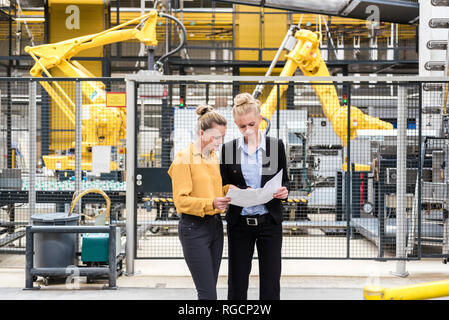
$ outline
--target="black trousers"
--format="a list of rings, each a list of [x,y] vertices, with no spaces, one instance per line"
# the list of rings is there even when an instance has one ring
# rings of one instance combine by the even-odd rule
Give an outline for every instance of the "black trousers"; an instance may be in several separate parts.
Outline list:
[[[223,234],[223,225],[221,217],[219,214],[212,216],[207,215],[203,218],[196,216],[186,214],[182,214],[179,224],[178,230],[185,260],[191,273],[197,292],[198,300],[217,300],[216,286],[222,257],[224,237]]]
[[[243,216],[236,225],[228,226],[227,230],[228,234],[228,252],[229,256],[228,285],[228,300],[247,300],[247,293],[254,251],[254,247],[257,246],[259,269],[260,288],[259,295],[259,300],[280,300],[280,292],[281,260],[282,236],[282,225],[275,223],[271,215],[267,214],[264,222],[256,226],[248,226]]]

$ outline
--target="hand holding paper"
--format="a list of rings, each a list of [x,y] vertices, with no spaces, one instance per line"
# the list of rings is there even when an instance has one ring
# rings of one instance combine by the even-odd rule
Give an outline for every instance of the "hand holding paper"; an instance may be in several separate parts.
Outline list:
[[[213,200],[213,206],[215,209],[222,210],[226,209],[227,206],[230,200],[229,198],[223,197],[218,197]]]
[[[277,191],[273,196],[274,198],[281,199],[286,199],[288,196],[288,189],[286,187],[282,187],[277,190]]]
[[[282,177],[283,169],[265,184],[263,188],[253,189],[229,189],[226,197],[231,198],[230,204],[242,207],[249,207],[266,203],[273,199],[273,195],[277,194],[280,188],[282,188]],[[279,195],[282,195],[286,192],[281,192],[283,193]]]

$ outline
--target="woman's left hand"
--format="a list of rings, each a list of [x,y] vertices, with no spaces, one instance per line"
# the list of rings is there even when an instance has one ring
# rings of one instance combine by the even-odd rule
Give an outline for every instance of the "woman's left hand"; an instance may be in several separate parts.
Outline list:
[[[273,197],[279,199],[286,199],[288,196],[288,189],[285,187],[281,187],[281,189],[280,187],[274,195],[273,193]]]

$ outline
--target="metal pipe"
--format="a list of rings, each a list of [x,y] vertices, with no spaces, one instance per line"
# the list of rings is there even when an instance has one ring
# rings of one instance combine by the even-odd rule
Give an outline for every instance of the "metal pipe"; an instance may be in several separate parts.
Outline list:
[[[68,225],[61,225],[59,226],[33,226],[29,229],[31,233],[108,233],[110,229],[110,226],[90,226]],[[29,225],[26,229],[28,230]]]
[[[277,51],[275,56],[270,65],[266,73],[265,72],[265,76],[270,76],[272,71],[277,63],[278,60],[282,52],[285,48],[284,48],[287,41],[290,37],[294,35],[294,31],[300,28],[296,26],[292,26],[288,31],[283,40],[280,46]],[[264,86],[264,81],[259,81],[259,83],[256,87],[252,95],[257,99],[261,94]],[[301,22],[300,20],[299,25]]]
[[[448,83],[446,83],[443,95],[442,112],[443,110],[443,121],[445,125],[446,132],[444,133],[448,134],[449,132],[447,132],[448,128],[448,120],[447,105],[448,99],[449,87]],[[448,69],[449,61],[449,52],[447,49],[446,51],[446,55],[445,68],[444,72],[446,77],[449,73],[449,67]],[[447,48],[447,42],[446,44],[446,50]]]
[[[141,16],[145,14],[145,0],[141,0],[140,3],[140,12]],[[141,42],[140,45],[140,49],[138,55],[139,56],[144,56],[145,54],[145,44]],[[136,67],[138,67],[139,63],[139,61],[136,62]],[[143,67],[144,62],[142,60],[141,64],[141,67]],[[149,66],[148,69],[148,70],[152,70]]]
[[[277,97],[277,113],[276,117],[277,123],[277,129],[276,127],[277,133],[277,137],[279,140],[280,132],[280,98],[281,100],[280,93],[280,88],[279,84],[276,84],[277,91],[276,89]],[[266,134],[268,134],[270,126],[267,129]],[[267,121],[269,125],[271,124],[269,123],[271,122]],[[264,116],[263,118],[265,118]]]
[[[346,169],[345,192],[345,208],[347,228],[346,235],[346,255],[348,259],[350,256],[350,229],[352,210],[352,175],[351,152],[351,142],[350,138],[351,118],[351,83],[343,84],[343,90],[346,91],[347,97],[347,134],[347,142]]]
[[[27,226],[26,229],[26,270],[25,277],[26,275],[25,285],[25,289],[29,289],[33,288],[33,276],[31,275],[31,271],[33,268],[33,262],[34,240],[34,236],[31,232],[31,226]]]
[[[127,80],[126,83],[126,107],[127,122],[126,143],[126,148],[127,152],[126,161],[127,161],[126,168],[127,172],[126,179],[126,220],[127,218],[126,227],[126,271],[128,275],[134,274],[135,233],[135,193],[135,181],[136,141],[135,121],[136,101],[136,95],[135,81]]]
[[[75,82],[75,188],[74,195],[81,190],[82,170],[82,101],[83,97],[82,90],[82,84],[79,80]],[[79,251],[79,236],[80,235],[76,234],[75,249],[77,251]],[[82,202],[80,201],[78,205],[77,213],[81,218],[82,208]],[[77,255],[75,258],[75,264],[78,265],[79,263],[79,259]]]
[[[36,110],[36,100],[37,82],[33,81],[29,83],[29,138],[28,142],[29,152],[29,190],[28,194],[29,200],[29,215],[30,217],[35,214],[36,200],[36,190],[35,186],[36,176],[36,129],[37,125]]]
[[[30,275],[41,276],[62,276],[67,275],[67,276],[71,275],[73,269],[65,267],[59,267],[57,268],[32,268],[30,271]],[[89,275],[93,276],[100,275],[105,275],[109,274],[109,267],[83,267],[78,269],[80,276],[85,276]]]
[[[75,91],[75,193],[80,191],[81,187],[82,171],[81,173],[82,167],[82,84],[80,81],[76,81]],[[81,215],[81,201],[79,204],[77,213]]]
[[[116,226],[112,224],[109,228],[109,282],[109,288],[111,289],[115,289],[116,287],[117,269],[116,262],[117,264],[116,255]]]
[[[272,76],[268,77],[264,76],[239,76],[217,75],[213,78],[215,82],[255,82],[259,81],[276,82],[287,82],[310,83],[310,81],[323,81],[324,83],[341,82],[352,82],[357,81],[361,83],[372,82],[374,77],[370,76],[288,76]],[[447,77],[443,76],[379,76],[375,78],[376,82],[418,82],[439,83],[448,81]],[[211,81],[210,75],[189,75],[185,76],[177,75],[154,75],[150,81]],[[148,76],[144,74],[131,74],[126,77],[127,82],[128,80],[148,82]],[[89,80],[101,81],[106,78],[94,78]],[[70,81],[70,78],[58,78],[59,81],[66,80]],[[18,79],[14,81],[22,81]]]
[[[331,34],[325,18],[323,16],[323,19],[325,26],[329,41],[331,45],[335,55],[337,58],[337,52],[335,48],[335,46],[333,41],[332,36]]]
[[[148,47],[148,70],[154,70],[154,49],[152,47]]]
[[[120,0],[116,0],[116,25],[120,25]],[[116,55],[119,57],[121,57],[121,42],[118,42],[116,46]],[[111,8],[111,12],[112,10],[114,8]]]
[[[407,152],[407,138],[406,134],[407,126],[407,87],[399,85],[398,88],[398,106],[397,129],[397,177],[396,192],[397,196],[396,213],[396,258],[402,259],[406,259],[406,237],[407,231],[406,208],[406,178],[407,170],[406,166]],[[405,277],[409,274],[406,270],[406,264],[405,260],[398,260],[396,266],[396,270],[393,274],[401,277]]]
[[[12,153],[12,130],[11,132],[12,126],[12,102],[11,95],[12,97],[11,81],[7,81],[7,110],[6,114],[7,132],[6,136],[7,152],[7,168],[13,168]],[[9,24],[8,53],[9,56],[13,56],[12,47],[12,37],[13,39],[12,32],[12,6],[10,6],[8,12],[9,19],[8,20]],[[11,76],[11,72],[13,65],[11,60],[9,60],[7,70],[7,77],[10,78]],[[14,208],[12,211],[12,216],[14,213]]]
[[[418,102],[418,139],[419,143],[418,154],[418,172],[416,184],[415,197],[416,200],[414,201],[412,209],[412,229],[409,235],[413,235],[413,238],[408,237],[407,254],[413,250],[414,244],[414,238],[415,230],[414,221],[418,220],[417,221],[418,243],[418,259],[421,259],[422,255],[421,223],[422,203],[422,174],[425,156],[426,141],[423,141],[423,116],[422,118],[423,110],[423,97],[422,82],[418,86],[419,93]],[[416,216],[413,215],[413,210],[418,210],[415,213]]]
[[[8,254],[21,255],[26,254],[26,248],[9,248],[3,249],[5,248],[0,248],[0,254]]]

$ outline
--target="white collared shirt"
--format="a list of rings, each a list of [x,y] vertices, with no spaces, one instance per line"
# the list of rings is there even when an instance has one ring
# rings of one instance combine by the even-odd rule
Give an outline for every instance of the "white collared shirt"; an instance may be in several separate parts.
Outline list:
[[[244,141],[244,137],[240,137],[238,143],[238,147],[241,151],[241,170],[247,186],[256,189],[261,187],[262,171],[263,158],[263,154],[262,150],[266,152],[266,138],[264,134],[259,131],[260,140],[256,150],[253,154],[249,154],[248,146]],[[244,215],[258,215],[264,214],[269,212],[264,205],[256,205],[258,206],[247,207],[243,208],[241,214]]]

